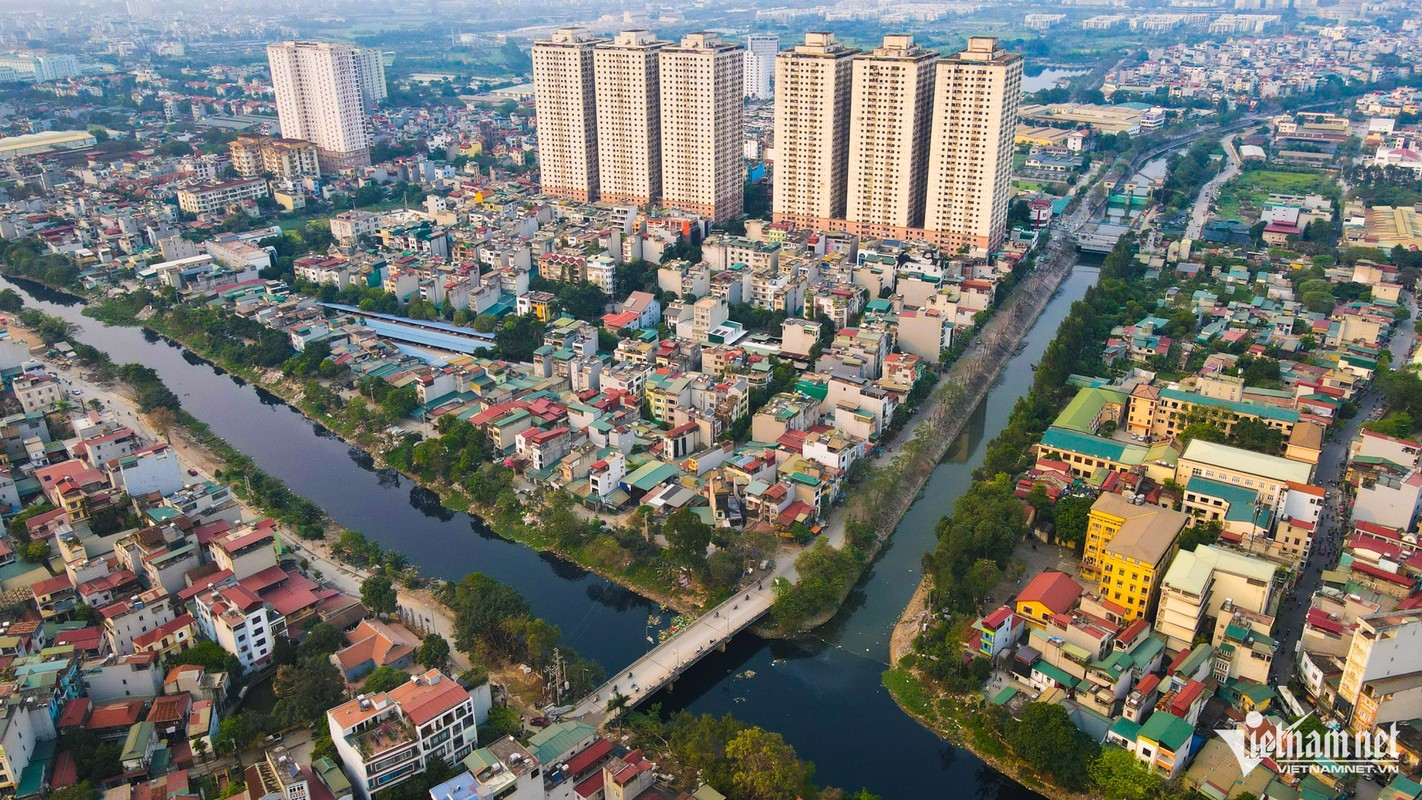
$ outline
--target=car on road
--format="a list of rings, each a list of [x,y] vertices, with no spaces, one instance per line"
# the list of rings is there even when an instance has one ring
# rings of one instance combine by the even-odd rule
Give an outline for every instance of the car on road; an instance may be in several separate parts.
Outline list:
[[[540,716],[530,719],[530,725],[541,728],[548,727],[551,723],[550,719],[545,716]]]
[[[199,474],[195,468],[187,470],[189,476],[197,477]]]

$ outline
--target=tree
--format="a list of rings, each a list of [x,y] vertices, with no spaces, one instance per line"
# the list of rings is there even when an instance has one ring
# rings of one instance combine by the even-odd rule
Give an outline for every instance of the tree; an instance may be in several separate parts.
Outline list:
[[[87,780],[73,785],[53,787],[47,796],[52,800],[97,800],[99,793]]]
[[[494,741],[506,735],[512,735],[516,736],[522,733],[522,718],[518,711],[505,705],[492,707],[489,711],[487,722],[478,729],[478,737],[480,741]]]
[[[1282,432],[1269,426],[1258,419],[1245,418],[1236,422],[1232,434],[1233,444],[1237,447],[1271,455],[1278,454],[1283,447],[1284,439]]]
[[[1087,769],[1093,786],[1109,800],[1147,800],[1153,796],[1161,784],[1161,779],[1145,768],[1132,752],[1116,747],[1108,747],[1103,749],[1099,757],[1088,765]]]
[[[702,571],[706,565],[706,550],[712,539],[713,530],[687,507],[682,507],[668,516],[661,530],[668,543],[668,556],[676,563]]]
[[[49,544],[47,540],[40,540],[24,543],[20,549],[20,555],[22,560],[33,563],[40,563],[49,561],[50,549]]]
[[[1183,444],[1195,440],[1199,440],[1217,443],[1224,443],[1227,439],[1225,432],[1218,426],[1208,422],[1199,421],[1188,424],[1181,432],[1181,439]]]
[[[21,296],[12,289],[6,288],[0,291],[0,311],[12,313],[19,311],[23,306],[23,300]]]
[[[242,666],[236,656],[228,653],[217,643],[209,641],[203,641],[178,654],[170,655],[167,659],[168,666],[191,665],[200,666],[210,673],[227,672],[234,680],[238,680],[242,674]]]
[[[207,757],[209,749],[208,739],[204,736],[194,740],[192,744],[193,751],[199,761],[205,761]]]
[[[757,728],[749,728],[738,733],[727,743],[725,751],[730,764],[731,782],[741,795],[759,800],[792,800],[810,794],[807,790],[810,775],[807,766],[797,758],[794,749],[784,742],[782,735]]]
[[[375,574],[364,580],[361,586],[361,596],[362,604],[373,613],[380,614],[392,614],[398,609],[398,597],[390,578],[382,574]]]
[[[1053,510],[1053,516],[1056,527],[1056,538],[1059,542],[1078,546],[1084,543],[1090,511],[1093,502],[1092,498],[1070,495],[1058,500]]]
[[[621,731],[622,719],[629,706],[630,698],[619,691],[614,691],[607,702],[606,709],[609,715],[617,724],[619,730]]]
[[[263,735],[265,727],[261,719],[256,715],[246,712],[240,712],[221,722],[213,742],[214,751],[219,755],[234,758],[237,762],[240,771],[242,767],[241,753],[250,747]]]
[[[402,671],[386,665],[382,665],[373,670],[366,678],[360,691],[366,695],[386,692],[398,687],[409,679],[409,675]]]
[[[419,401],[417,392],[413,384],[395,389],[387,394],[380,402],[381,408],[396,418],[402,418],[410,415],[419,405]]]
[[[318,622],[308,630],[298,649],[299,658],[320,657],[325,657],[334,653],[344,645],[345,638],[341,630],[326,622]]]
[[[440,634],[430,634],[423,639],[416,653],[416,661],[423,666],[432,669],[443,669],[450,655],[450,648],[448,643]]]
[[[293,725],[316,720],[328,709],[338,704],[344,697],[344,681],[339,670],[326,658],[313,657],[306,659],[295,665],[288,665],[278,668],[273,684],[274,693],[278,699],[272,715],[283,725]]]
[[[1059,705],[1033,702],[1027,705],[1020,720],[1007,731],[1008,742],[1016,754],[1035,770],[1052,776],[1067,789],[1079,790],[1088,784],[1087,764],[1096,757],[1097,746],[1073,724],[1064,707]]]

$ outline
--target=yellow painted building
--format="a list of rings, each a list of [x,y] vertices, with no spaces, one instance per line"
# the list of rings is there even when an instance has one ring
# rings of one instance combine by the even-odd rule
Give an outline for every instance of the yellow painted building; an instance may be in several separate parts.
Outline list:
[[[1082,568],[1082,579],[1097,582],[1099,597],[1119,603],[1125,609],[1127,621],[1148,615],[1158,593],[1160,580],[1174,550],[1180,533],[1191,519],[1187,514],[1150,505],[1136,505],[1117,494],[1105,493],[1095,502],[1090,512]]]

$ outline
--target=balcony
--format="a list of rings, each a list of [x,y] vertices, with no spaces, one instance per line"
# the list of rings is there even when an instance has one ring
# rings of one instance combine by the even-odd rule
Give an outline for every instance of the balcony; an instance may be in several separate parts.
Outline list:
[[[371,772],[378,771],[371,762],[377,759],[383,754],[416,743],[414,727],[402,718],[383,721],[369,729],[347,737],[347,741],[360,753],[362,758],[372,767]]]

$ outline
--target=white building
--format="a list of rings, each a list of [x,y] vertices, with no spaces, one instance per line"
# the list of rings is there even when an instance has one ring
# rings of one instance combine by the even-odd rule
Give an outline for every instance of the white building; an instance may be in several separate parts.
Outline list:
[[[286,635],[286,621],[282,615],[246,588],[236,585],[210,587],[192,598],[192,611],[203,634],[237,657],[245,673],[249,673],[262,666],[269,660],[277,637]]]
[[[364,75],[363,70],[369,69],[372,59],[353,46],[328,42],[289,41],[271,45],[267,48],[281,129],[284,137],[305,140],[316,145],[321,172],[332,174],[369,165],[372,129],[368,117],[368,94],[374,97],[377,82],[383,87],[383,68],[379,77]],[[380,64],[378,52],[373,63]]]
[[[469,755],[477,744],[475,701],[471,693],[437,670],[430,670],[388,692],[363,695],[327,711],[327,720],[332,740],[345,772],[358,796],[366,800],[374,793],[422,772],[428,759],[437,757],[447,764],[457,763]]]

